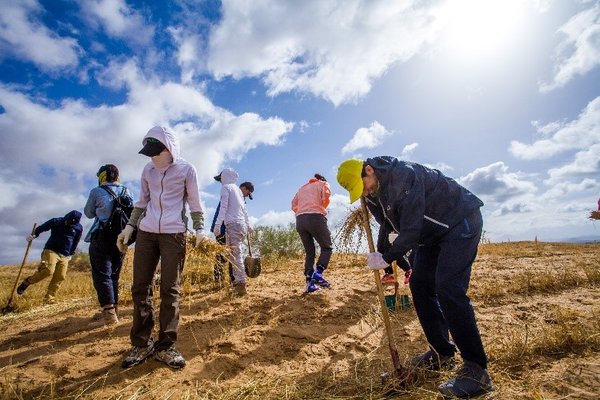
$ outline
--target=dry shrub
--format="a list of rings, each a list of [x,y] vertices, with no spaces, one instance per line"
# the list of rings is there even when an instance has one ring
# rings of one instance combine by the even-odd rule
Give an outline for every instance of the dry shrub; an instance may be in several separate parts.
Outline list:
[[[507,283],[507,292],[523,295],[544,294],[551,294],[559,291],[577,287],[584,285],[586,281],[584,277],[569,269],[565,269],[556,274],[548,272],[526,272],[518,274]]]
[[[361,208],[349,209],[349,210],[334,240],[336,244],[336,249],[341,253],[356,253],[359,251],[363,239],[366,235],[364,223],[364,215]],[[369,215],[371,227],[373,230],[373,220]]]
[[[591,211],[590,216],[589,214],[589,219],[596,220],[600,220],[600,210],[596,210],[598,211]]]

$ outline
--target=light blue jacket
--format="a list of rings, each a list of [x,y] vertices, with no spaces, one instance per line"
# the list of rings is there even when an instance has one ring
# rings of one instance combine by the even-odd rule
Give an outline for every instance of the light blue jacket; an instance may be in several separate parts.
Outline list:
[[[94,223],[93,223],[84,240],[86,242],[90,242],[92,234],[99,229],[101,222],[104,222],[108,220],[111,214],[114,200],[108,192],[99,186],[91,190],[86,204],[84,210],[84,214],[89,218],[95,218]],[[118,198],[123,190],[133,201],[133,197],[130,191],[124,186],[119,183],[106,183],[105,185],[113,191]]]

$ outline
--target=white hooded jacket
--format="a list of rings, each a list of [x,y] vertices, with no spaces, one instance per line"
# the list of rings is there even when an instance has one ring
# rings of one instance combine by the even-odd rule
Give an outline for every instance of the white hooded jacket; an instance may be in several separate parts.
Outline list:
[[[224,221],[226,226],[230,223],[238,223],[245,226],[247,230],[249,223],[247,211],[242,192],[236,183],[238,176],[237,172],[230,168],[226,168],[221,173],[221,181],[222,185],[220,195],[220,207],[219,212],[214,225],[219,228]]]
[[[152,137],[164,144],[172,156],[173,162],[164,168],[157,168],[151,161],[146,164],[142,172],[139,199],[135,204],[136,208],[145,209],[145,213],[141,218],[138,226],[140,230],[153,233],[165,233],[169,234],[187,232],[186,203],[190,211],[202,213],[202,209],[196,171],[194,166],[180,157],[179,142],[175,134],[162,127],[154,127],[148,131],[143,140],[144,146],[148,137]],[[193,226],[195,230],[204,228]]]

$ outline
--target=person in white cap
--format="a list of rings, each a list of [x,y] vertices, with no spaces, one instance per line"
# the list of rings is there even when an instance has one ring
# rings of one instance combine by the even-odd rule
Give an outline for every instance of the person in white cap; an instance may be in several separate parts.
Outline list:
[[[196,235],[196,245],[207,238],[203,231],[203,211],[201,205],[196,170],[194,166],[180,157],[179,142],[175,134],[166,128],[157,126],[149,130],[143,140],[143,149],[138,153],[151,157],[151,161],[147,163],[142,172],[139,198],[132,213],[128,224],[118,237],[117,244],[122,251],[126,250],[128,241],[134,229],[138,229],[134,254],[133,269],[132,299],[134,304],[133,323],[130,333],[130,339],[133,347],[122,363],[123,368],[129,368],[140,363],[153,354],[156,359],[175,369],[183,368],[186,363],[185,359],[175,348],[178,333],[180,281],[185,261],[187,220],[186,216],[186,203],[189,209]],[[157,342],[153,343],[152,334],[155,317],[152,294],[153,276],[160,260],[160,293],[159,332]]]

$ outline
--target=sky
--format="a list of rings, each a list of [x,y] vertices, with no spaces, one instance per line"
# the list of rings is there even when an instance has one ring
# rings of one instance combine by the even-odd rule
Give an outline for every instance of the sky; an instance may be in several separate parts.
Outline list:
[[[600,194],[600,1],[570,0],[301,0],[184,0],[162,1],[99,0],[0,0],[0,236],[0,264],[21,263],[31,225],[83,208],[100,166],[109,162],[119,167],[122,181],[138,197],[140,173],[148,158],[138,153],[145,133],[154,125],[164,125],[178,133],[182,157],[196,166],[208,232],[218,200],[220,185],[211,178],[227,166],[237,170],[242,180],[255,184],[254,199],[247,204],[252,225],[287,226],[295,220],[289,206],[296,190],[318,172],[326,177],[333,191],[328,220],[334,234],[350,208],[347,192],[336,183],[337,166],[346,159],[388,155],[430,166],[457,180],[483,200],[484,237],[491,241],[600,239],[600,226],[588,217]],[[33,242],[32,260],[48,238],[46,232]],[[92,221],[84,217],[82,223],[86,232]],[[79,250],[88,251],[82,240]]]

